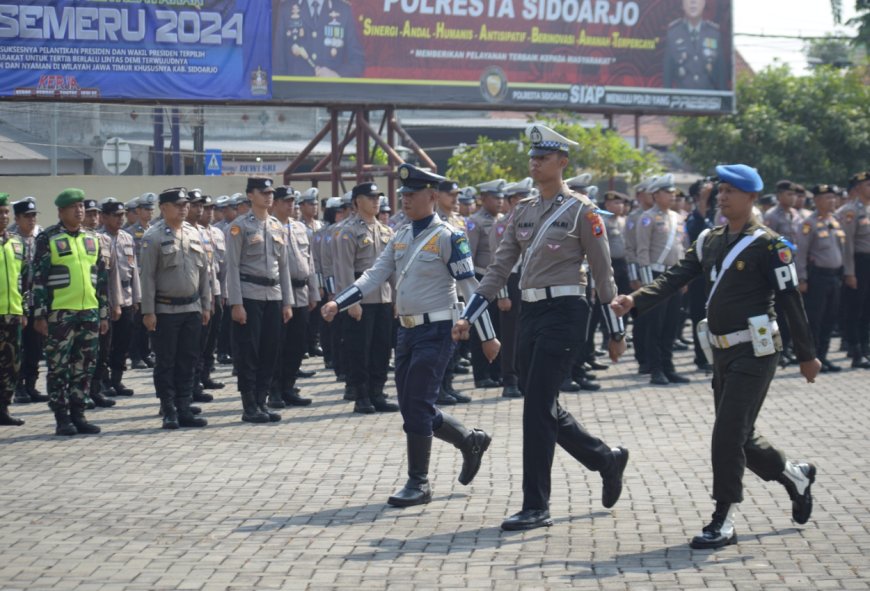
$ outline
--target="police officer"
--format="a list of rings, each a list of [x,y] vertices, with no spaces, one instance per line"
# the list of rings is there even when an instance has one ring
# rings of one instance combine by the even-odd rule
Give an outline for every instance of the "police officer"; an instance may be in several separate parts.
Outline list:
[[[503,179],[497,179],[477,185],[481,201],[482,207],[469,217],[466,222],[466,231],[474,263],[476,279],[481,280],[487,268],[492,261],[494,252],[491,247],[489,237],[495,223],[504,216],[501,212],[504,198],[504,188],[508,183]],[[489,364],[483,354],[481,343],[476,333],[472,333],[470,343],[475,388],[494,388],[502,385],[501,381],[500,360]],[[498,315],[492,315],[492,321],[497,335],[500,335],[499,319]]]
[[[203,427],[207,425],[207,419],[195,416],[191,410],[193,396],[195,363],[199,353],[200,330],[208,323],[211,312],[211,287],[207,256],[199,233],[195,227],[185,221],[189,209],[188,192],[184,187],[162,190],[158,198],[162,221],[147,230],[141,241],[141,312],[145,329],[153,334],[153,340],[157,356],[153,376],[156,392],[160,401],[163,429],[177,429],[181,427]]]
[[[334,247],[343,225],[352,215],[351,207],[348,201],[341,197],[334,197],[327,200],[325,215],[325,220],[327,224],[321,231],[322,238],[320,242],[321,262],[324,290],[324,299],[327,301],[335,297],[336,290],[334,272]],[[324,344],[328,344],[325,359],[329,360],[338,381],[346,381],[346,375],[342,362],[343,354],[342,345],[343,339],[342,325],[346,315],[341,315],[331,324],[324,325]],[[346,384],[344,400],[355,401],[355,391]]]
[[[294,296],[293,316],[284,326],[278,343],[279,363],[272,382],[268,404],[270,408],[285,408],[285,406],[306,406],[312,403],[311,399],[301,397],[296,386],[297,377],[308,346],[307,327],[309,315],[319,300],[319,296],[310,242],[307,227],[301,222],[292,219],[291,215],[295,207],[296,193],[290,186],[276,187],[273,214],[285,230],[286,238],[286,263]]]
[[[502,522],[502,530],[521,530],[552,525],[549,511],[550,475],[555,447],[557,443],[585,466],[602,474],[604,486],[602,502],[608,509],[616,503],[622,491],[622,476],[628,460],[628,451],[622,447],[613,449],[589,433],[558,402],[559,386],[567,375],[585,336],[577,327],[585,326],[589,315],[589,304],[585,297],[586,277],[580,268],[587,254],[601,302],[606,306],[617,293],[612,274],[606,230],[594,204],[584,197],[569,190],[562,180],[562,173],[568,164],[569,148],[578,144],[542,125],[532,124],[525,130],[530,142],[530,174],[539,189],[539,195],[519,202],[493,261],[453,330],[454,338],[467,338],[470,322],[475,321],[506,282],[515,263],[523,256],[523,269],[520,282],[522,298],[518,359],[520,375],[520,388],[524,394],[523,429],[523,510]],[[624,330],[616,316],[606,309],[605,318],[611,335],[609,352],[614,360],[625,351]]]
[[[500,335],[502,346],[500,353],[502,387],[502,397],[507,398],[523,397],[519,385],[516,357],[518,343],[521,296],[519,287],[522,258],[520,258],[511,270],[507,283],[499,292],[497,296]],[[490,235],[490,249],[492,253],[496,252],[515,208],[518,203],[529,196],[533,189],[533,180],[528,177],[521,181],[505,185],[504,192],[508,209],[502,217],[494,223]]]
[[[755,422],[775,373],[781,344],[777,336],[776,318],[771,316],[774,298],[780,299],[791,327],[801,372],[809,382],[813,382],[822,364],[817,360],[798,288],[798,280],[791,248],[787,242],[760,223],[753,213],[753,206],[764,183],[754,168],[739,164],[716,167],[719,183],[719,204],[729,223],[703,233],[679,264],[631,295],[620,295],[611,307],[620,316],[635,306],[642,315],[664,301],[695,277],[703,277],[707,287],[708,301],[709,341],[712,345],[715,419],[712,438],[713,494],[716,504],[712,519],[691,542],[692,548],[716,548],[735,543],[734,510],[743,499],[743,476],[746,466],[766,481],[777,481],[784,485],[792,502],[792,517],[799,524],[807,523],[812,509],[811,486],[816,476],[813,464],[793,464],[755,429]]]
[[[129,233],[129,229],[138,222],[139,215],[138,214],[138,197],[134,197],[125,203],[125,222],[121,229]]]
[[[108,291],[110,318],[110,336],[108,357],[106,361],[109,372],[110,395],[119,396],[132,396],[134,392],[122,383],[127,353],[132,335],[136,312],[141,301],[141,290],[138,261],[135,255],[133,240],[130,234],[121,230],[125,212],[124,204],[112,198],[102,200],[100,221],[104,235],[108,240],[108,246],[112,263]]]
[[[216,209],[216,203],[211,195],[203,195],[202,202],[202,213],[199,219],[199,229],[205,243],[207,239],[210,244],[212,255],[211,260],[213,287],[213,299],[212,314],[208,326],[204,331],[201,340],[203,347],[198,370],[198,375],[203,388],[214,390],[223,389],[225,384],[212,378],[215,362],[215,352],[223,319],[223,303],[226,298],[226,244],[224,232],[213,225],[214,213]]]
[[[379,209],[377,218],[380,223],[387,225],[392,213],[392,209],[386,196],[382,196],[379,201]]]
[[[299,221],[305,226],[308,236],[309,246],[312,254],[318,293],[320,293],[322,286],[322,277],[320,259],[320,250],[317,238],[323,225],[322,221],[318,219],[318,201],[319,191],[316,187],[312,187],[302,193],[297,199],[297,203],[299,214]],[[324,356],[320,331],[320,307],[322,298],[318,294],[316,306],[309,315],[308,328],[308,354],[312,356]]]
[[[228,304],[232,307],[234,360],[238,375],[238,386],[244,409],[242,421],[254,423],[280,422],[281,416],[267,408],[266,403],[278,354],[275,345],[280,336],[282,323],[286,324],[292,317],[293,298],[286,261],[286,241],[284,230],[279,221],[267,212],[272,205],[274,189],[272,179],[267,177],[249,177],[245,192],[252,205],[250,213],[237,217],[229,226],[227,237],[227,276]]]
[[[836,208],[837,196],[832,185],[820,184],[811,188],[816,209],[802,224],[797,240],[796,265],[799,282],[799,291],[803,293],[807,316],[814,340],[817,356],[822,363],[821,373],[841,371],[840,367],[830,362],[827,357],[832,331],[837,320],[843,271],[843,256],[845,244],[845,234],[833,214]]]
[[[145,193],[136,199],[137,220],[126,230],[133,237],[134,247],[134,254],[138,261],[141,257],[141,242],[145,233],[150,226],[157,198],[154,193]],[[145,330],[141,310],[135,318],[133,333],[130,350],[131,367],[136,370],[155,366],[152,357],[148,331]]]
[[[39,372],[39,362],[42,357],[43,345],[43,337],[35,329],[33,303],[30,276],[26,278],[25,292],[21,292],[25,300],[28,317],[26,325],[22,328],[22,343],[20,351],[20,362],[19,383],[15,393],[14,402],[21,403],[48,402],[49,397],[43,394],[36,388]],[[15,233],[24,245],[28,273],[32,273],[35,251],[36,237],[41,231],[37,223],[38,212],[35,197],[29,196],[13,203]]]
[[[90,382],[89,397],[87,408],[101,407],[105,408],[115,406],[115,401],[106,397],[115,393],[108,387],[108,361],[111,339],[111,322],[109,322],[109,330],[99,335],[99,340],[97,358]],[[113,292],[117,293],[120,289],[117,275],[114,271],[110,238],[98,230],[100,218],[100,207],[95,199],[87,199],[83,201],[85,209],[85,217],[82,223],[84,228],[95,233],[99,241],[100,256],[107,274],[107,294],[109,301],[109,312],[111,321]]]
[[[356,20],[349,2],[342,0],[282,0],[277,4],[276,29],[277,40],[274,46],[273,61],[273,70],[276,74],[296,76],[340,77],[360,77],[363,72],[365,55],[358,36]]]
[[[405,213],[401,203],[401,195],[399,195],[399,210],[389,218],[387,225],[395,232],[396,231],[405,225],[410,221]]]
[[[635,192],[636,206],[626,217],[625,245],[626,249],[626,260],[628,267],[630,289],[638,289],[641,284],[636,252],[636,238],[641,216],[654,205],[651,194],[647,190],[648,185],[655,181],[657,177],[652,177],[643,180],[635,186]],[[632,332],[632,342],[635,358],[638,363],[638,373],[642,375],[651,373],[648,359],[646,345],[648,318],[642,318],[633,319]]]
[[[628,270],[626,259],[625,232],[626,223],[625,212],[629,199],[626,194],[616,191],[606,191],[603,198],[603,204],[606,211],[612,215],[603,216],[610,246],[614,277],[619,293],[630,293]]]
[[[231,311],[230,307],[226,303],[226,291],[224,291],[224,295],[221,299],[223,308],[222,312],[217,346],[218,356],[218,362],[222,364],[228,364],[232,363],[231,341],[231,328],[232,324]],[[238,208],[236,198],[227,196],[224,207],[224,218],[222,223],[218,227],[224,235],[224,241],[226,242],[227,231],[229,226],[236,217]],[[225,264],[224,267],[224,280],[222,285],[225,289]]]
[[[473,187],[466,187],[461,189],[457,199],[459,212],[459,217],[465,222],[476,210],[476,189]]]
[[[396,382],[407,444],[409,478],[404,487],[388,498],[389,505],[403,507],[429,503],[433,497],[428,475],[433,436],[455,446],[464,456],[459,482],[468,485],[478,472],[483,454],[490,445],[491,437],[481,429],[469,429],[456,419],[440,410],[436,404],[443,372],[450,361],[454,346],[451,336],[451,326],[457,304],[457,287],[470,299],[476,284],[469,247],[464,234],[435,215],[436,190],[444,178],[403,163],[399,168],[404,209],[409,221],[386,246],[374,265],[323,307],[323,317],[329,322],[340,309],[353,306],[364,300],[367,294],[377,293],[392,276],[396,277],[396,305],[400,322],[396,359]],[[487,359],[495,359],[499,345],[486,316],[482,317],[478,324]],[[354,189],[364,199],[377,190],[368,183]],[[360,204],[361,215],[368,215],[365,204]]]
[[[853,199],[837,211],[837,217],[845,234],[843,306],[847,309],[848,320],[845,327],[853,368],[870,368],[870,217],[867,210],[870,205],[870,172],[855,173],[850,177],[848,186],[849,194]]]
[[[45,337],[49,406],[54,412],[57,425],[55,435],[96,434],[101,428],[88,422],[84,413],[87,394],[97,358],[100,334],[108,331],[107,278],[97,236],[81,226],[85,216],[84,192],[78,189],[66,189],[54,199],[58,210],[59,223],[48,228],[37,237],[33,277],[34,321],[36,330]]]
[[[726,70],[724,63],[725,53],[722,46],[720,33],[718,24],[702,19],[707,0],[683,0],[684,17],[674,21],[669,26],[666,38],[663,84],[665,88],[676,88],[714,90],[725,90]]]
[[[693,244],[704,230],[712,228],[713,224],[711,219],[715,200],[714,185],[711,178],[708,177],[696,180],[689,188],[689,193],[693,203],[693,208],[686,220],[686,231],[687,245]],[[705,286],[703,278],[698,278],[691,281],[688,285],[688,295],[689,316],[692,322],[693,330],[694,362],[697,368],[706,372],[712,371],[712,367],[706,357],[697,332],[698,323],[706,317],[706,301]]]
[[[664,174],[647,187],[655,204],[640,216],[636,231],[636,258],[642,284],[648,285],[683,257],[683,224],[677,213],[670,208],[676,191],[671,174]],[[672,383],[688,383],[690,379],[676,373],[673,361],[673,343],[679,316],[680,300],[678,296],[670,299],[665,305],[656,308],[647,315],[648,321],[645,346],[650,372],[650,384],[665,385]]]
[[[384,392],[387,376],[391,346],[392,306],[393,293],[389,283],[381,283],[380,288],[369,293],[360,302],[349,309],[342,325],[346,347],[348,384],[356,396],[354,412],[364,414],[376,412],[394,412],[399,410],[398,406],[387,401]],[[357,213],[344,225],[337,240],[334,267],[336,285],[339,292],[347,288],[368,269],[372,267],[393,236],[392,230],[376,220],[381,192],[374,183],[362,183],[352,189],[352,198]]]
[[[26,321],[26,307],[23,295],[25,291],[24,279],[28,273],[24,242],[15,235],[8,232],[8,225],[10,218],[10,203],[8,193],[0,193],[0,426],[22,426],[24,421],[9,414],[9,409],[19,377],[20,361],[20,336],[22,324]]]

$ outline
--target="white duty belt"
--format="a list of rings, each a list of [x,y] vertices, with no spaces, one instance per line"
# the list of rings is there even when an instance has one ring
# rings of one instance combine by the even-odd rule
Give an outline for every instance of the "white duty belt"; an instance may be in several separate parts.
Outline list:
[[[726,349],[742,343],[752,342],[751,330],[745,329],[722,335],[715,335],[708,332],[709,342],[714,348],[721,349]],[[774,321],[770,324],[774,335],[779,333],[778,324]]]
[[[543,288],[537,288],[523,289],[521,296],[523,301],[531,303],[559,297],[574,296],[581,296],[585,295],[585,287],[578,285],[565,285],[561,286],[554,286]]]
[[[401,326],[408,329],[418,326],[435,322],[453,320],[453,310],[443,310],[441,311],[412,315],[399,315],[398,319]]]

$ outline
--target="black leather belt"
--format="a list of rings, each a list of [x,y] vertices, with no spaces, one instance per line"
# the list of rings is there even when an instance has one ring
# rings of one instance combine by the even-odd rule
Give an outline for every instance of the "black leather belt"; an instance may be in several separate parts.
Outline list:
[[[187,305],[198,302],[200,299],[199,295],[195,295],[187,297],[173,297],[156,295],[155,298],[155,302],[159,304],[174,306],[180,306]]]
[[[307,286],[308,285],[308,281],[307,280],[303,280],[291,279],[291,283],[292,287],[297,288],[302,288]]]
[[[268,287],[273,287],[279,285],[279,280],[270,278],[255,276],[244,274],[240,274],[240,280],[245,282]]]

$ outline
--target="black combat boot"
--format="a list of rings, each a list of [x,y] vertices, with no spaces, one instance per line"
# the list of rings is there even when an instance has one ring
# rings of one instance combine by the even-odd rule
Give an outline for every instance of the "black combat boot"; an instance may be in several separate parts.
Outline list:
[[[204,389],[215,390],[222,389],[225,387],[225,383],[214,380],[211,376],[211,371],[206,371],[204,376],[202,380],[202,384]]]
[[[116,396],[134,396],[134,391],[126,386],[122,383],[123,371],[112,369],[110,375],[110,383],[114,391]]]
[[[25,388],[31,402],[49,402],[49,396],[42,394],[36,387],[36,383],[37,379],[34,377],[30,377],[25,380]]]
[[[711,522],[702,529],[702,533],[696,536],[691,540],[690,545],[692,549],[715,549],[730,545],[735,544],[737,540],[734,524],[734,515],[736,511],[736,504],[730,504],[717,501],[715,510],[713,514]]]
[[[70,415],[71,421],[78,433],[85,434],[97,434],[101,432],[101,430],[99,426],[89,423],[86,418],[84,412],[84,408],[77,404],[73,404],[70,409]]]
[[[14,394],[13,402],[19,404],[27,404],[33,402],[31,399],[23,382],[20,382],[16,387]]]
[[[612,448],[612,459],[609,466],[605,469],[601,471],[603,482],[602,503],[605,508],[612,508],[620,498],[623,487],[623,476],[629,457],[629,451],[623,447]]]
[[[454,399],[456,403],[470,403],[472,399],[468,396],[464,395],[453,387],[453,374],[446,374],[442,380],[441,391],[445,393],[449,396]]]
[[[299,389],[294,386],[284,390],[281,396],[284,403],[287,407],[296,406],[306,406],[310,405],[312,401],[310,398],[306,398],[299,395]]]
[[[356,387],[348,384],[346,384],[344,390],[343,400],[348,401],[356,401],[358,394]]]
[[[786,489],[792,502],[792,516],[794,521],[799,524],[805,524],[809,519],[812,513],[813,503],[811,492],[811,485],[815,482],[816,472],[816,467],[810,463],[793,464],[786,460],[786,468],[777,479]]]
[[[191,406],[192,398],[188,396],[184,397],[176,397],[176,406],[178,413],[178,423],[180,427],[189,427],[200,428],[205,427],[208,423],[206,419],[195,415],[191,410]]]
[[[160,408],[162,417],[162,429],[173,430],[180,428],[177,410],[173,401],[169,400],[161,400]]]
[[[285,403],[282,397],[281,392],[280,386],[274,385],[270,391],[268,395],[267,407],[275,409],[281,409],[286,407]]]
[[[356,397],[353,412],[360,414],[372,414],[376,412],[376,410],[369,398],[369,395],[362,389],[355,387]]]
[[[452,416],[442,412],[442,425],[432,433],[435,437],[451,444],[462,452],[463,460],[463,465],[458,479],[461,484],[467,485],[474,479],[480,468],[483,455],[491,443],[491,436],[479,429],[469,429]]]
[[[101,383],[97,380],[92,380],[89,393],[91,399],[97,407],[104,408],[109,408],[115,406],[116,402],[103,394],[101,390]]]
[[[5,426],[20,426],[24,424],[24,420],[14,417],[9,414],[9,410],[8,405],[3,401],[0,405],[0,425]]]
[[[66,408],[62,408],[58,405],[52,405],[52,409],[56,420],[56,429],[55,434],[59,436],[73,436],[79,433],[78,431],[71,421],[69,412]]]
[[[269,395],[266,391],[257,393],[256,398],[256,404],[258,409],[261,413],[265,414],[270,422],[277,422],[281,420],[281,415],[270,410],[268,406],[266,406],[266,401]]]
[[[257,406],[256,398],[252,392],[242,392],[241,396],[243,407],[242,421],[252,423],[269,423],[269,417],[265,413],[261,412]]]
[[[211,402],[215,399],[211,394],[204,392],[202,384],[197,381],[194,385],[193,390],[192,400],[196,402],[205,403]]]
[[[399,407],[395,404],[387,401],[384,391],[384,385],[377,386],[373,386],[371,390],[370,397],[371,404],[377,412],[399,412]]]
[[[395,507],[406,507],[430,503],[432,497],[432,491],[428,479],[428,472],[432,441],[432,436],[425,436],[407,433],[408,479],[404,487],[389,497],[388,504]]]

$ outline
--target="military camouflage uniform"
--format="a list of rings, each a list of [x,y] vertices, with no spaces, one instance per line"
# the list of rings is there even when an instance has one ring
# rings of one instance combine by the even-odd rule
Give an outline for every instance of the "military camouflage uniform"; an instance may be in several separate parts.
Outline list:
[[[7,411],[12,400],[20,369],[21,316],[12,313],[10,295],[8,288],[0,291],[0,338],[0,411]],[[25,279],[28,275],[28,263],[25,253],[25,245],[19,237],[8,233],[0,234],[0,256],[8,257],[10,253],[21,262],[21,270],[18,277],[19,285],[19,294],[25,294],[26,283]],[[26,299],[22,297],[22,306],[26,316]],[[12,261],[3,261],[8,265]]]
[[[48,321],[48,335],[45,341],[45,355],[48,368],[47,381],[50,408],[56,411],[83,407],[97,359],[99,339],[99,322],[108,318],[107,289],[107,273],[102,257],[97,257],[97,264],[90,277],[95,286],[98,303],[98,308],[79,310],[54,309],[53,304],[53,288],[50,283],[52,272],[50,245],[51,239],[65,233],[75,237],[84,232],[88,245],[99,252],[99,240],[96,234],[81,227],[77,232],[69,232],[59,223],[48,228],[37,237],[34,258],[33,283],[34,319]]]

